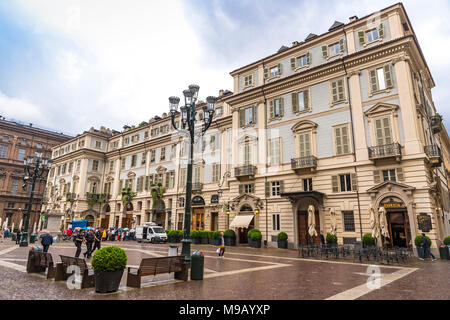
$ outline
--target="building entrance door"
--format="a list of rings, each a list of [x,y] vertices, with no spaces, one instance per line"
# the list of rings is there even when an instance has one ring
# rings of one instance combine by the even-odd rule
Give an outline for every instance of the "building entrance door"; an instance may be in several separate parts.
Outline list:
[[[192,230],[199,231],[205,230],[204,229],[204,215],[205,211],[204,208],[195,208],[193,209],[192,220]]]
[[[105,215],[105,219],[104,217],[101,221],[101,228],[103,229],[107,229],[109,224],[110,215]]]
[[[387,217],[389,229],[389,232],[391,236],[388,240],[388,245],[391,247],[395,247],[410,248],[410,241],[411,237],[407,212],[407,210],[388,210]]]
[[[219,230],[218,229],[218,213],[211,213],[211,226],[210,230],[213,231]]]
[[[319,213],[316,209],[315,214],[315,227],[317,234],[318,235],[312,238],[309,236],[308,229],[308,212],[306,211],[298,211],[298,238],[299,236],[298,244],[300,245],[317,244],[321,244],[320,236],[320,220]]]
[[[122,223],[121,228],[131,228],[131,222],[133,215],[134,214],[125,214],[127,215],[123,218],[122,219]]]

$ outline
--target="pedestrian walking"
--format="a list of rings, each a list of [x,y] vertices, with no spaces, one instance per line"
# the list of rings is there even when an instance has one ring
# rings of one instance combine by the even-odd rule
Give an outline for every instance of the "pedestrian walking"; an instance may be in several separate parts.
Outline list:
[[[221,232],[219,237],[218,238],[218,246],[219,246],[218,250],[218,254],[220,258],[222,258],[224,257],[225,249],[224,238],[224,234],[225,233]]]
[[[21,237],[22,235],[22,233],[19,229],[16,234],[16,244],[20,244]]]
[[[90,259],[91,257],[92,249],[95,238],[95,236],[93,230],[94,229],[90,229],[88,233],[86,234],[85,239],[86,247],[87,249],[85,253],[84,252],[84,257]]]
[[[53,237],[51,236],[50,231],[46,231],[46,233],[41,239],[41,243],[43,247],[43,252],[48,252],[49,246],[52,245],[53,241]]]
[[[75,245],[77,249],[75,256],[78,259],[81,252],[82,245],[85,240],[84,239],[84,231],[80,229],[82,228],[77,227],[75,230],[74,241]]]
[[[104,231],[103,229],[102,236],[102,240],[107,240],[107,233],[106,228]]]
[[[96,250],[94,249],[100,250],[101,248],[101,244],[103,232],[102,232],[98,228],[94,234],[94,245],[92,249],[91,254]]]
[[[431,251],[428,243],[428,239],[426,237],[425,233],[422,233],[422,245],[421,243],[423,255],[422,258],[419,257],[420,260],[424,261],[427,257],[429,254],[432,258],[432,261],[436,261],[436,259],[434,255],[433,255]]]
[[[8,228],[6,228],[4,232],[4,235],[5,239],[9,237],[9,234],[10,232]]]
[[[322,230],[320,233],[321,244],[324,245],[325,245],[325,240],[324,235]]]

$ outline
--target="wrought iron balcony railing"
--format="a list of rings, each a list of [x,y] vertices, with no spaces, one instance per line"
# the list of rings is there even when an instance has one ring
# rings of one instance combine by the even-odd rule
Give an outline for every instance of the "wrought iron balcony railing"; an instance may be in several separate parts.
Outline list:
[[[442,163],[442,152],[440,147],[436,145],[428,145],[430,146],[425,146],[424,150],[432,165],[433,166],[440,166]]]
[[[312,156],[308,156],[297,158],[295,158],[291,159],[291,168],[295,170],[296,169],[316,168],[317,166],[317,159],[316,157],[311,155]]]
[[[74,193],[67,193],[66,196],[66,201],[72,201],[76,199],[77,195]]]
[[[253,176],[257,173],[256,172],[257,167],[252,165],[245,165],[247,166],[243,166],[234,168],[236,177]]]
[[[442,118],[438,113],[437,115],[430,117],[430,121],[431,127],[432,132],[435,134],[440,132],[442,128]]]
[[[381,146],[369,147],[369,159],[373,160],[377,159],[393,157],[401,157],[401,145],[398,143],[393,143],[391,144],[383,145]]]
[[[192,184],[192,191],[199,191],[203,189],[203,183],[200,183],[196,182]]]

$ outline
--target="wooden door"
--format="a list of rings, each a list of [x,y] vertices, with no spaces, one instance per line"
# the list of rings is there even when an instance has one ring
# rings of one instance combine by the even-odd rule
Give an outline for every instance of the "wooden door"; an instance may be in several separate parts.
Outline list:
[[[101,221],[101,228],[103,229],[107,229],[109,225],[109,223],[110,215],[105,215],[105,219],[104,217]]]
[[[213,231],[219,230],[218,229],[218,213],[211,213],[211,226],[210,230]]]
[[[120,227],[125,228],[131,228],[131,226],[132,214],[126,214],[126,215],[122,220],[122,226]]]
[[[313,239],[309,236],[308,229],[308,212],[306,211],[299,211],[298,216],[298,227],[299,245],[316,244],[321,244],[320,235],[320,220],[319,213],[317,210],[315,213],[315,227],[317,234],[317,236],[313,237]]]

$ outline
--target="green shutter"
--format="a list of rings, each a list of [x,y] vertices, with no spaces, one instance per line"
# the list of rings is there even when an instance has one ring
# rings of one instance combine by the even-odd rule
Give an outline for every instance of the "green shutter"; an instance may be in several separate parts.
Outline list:
[[[284,193],[284,181],[280,181],[279,184],[280,182],[280,194]]]
[[[402,168],[397,168],[396,170],[397,180],[400,181],[404,181],[404,177],[403,170]]]
[[[325,60],[328,56],[328,47],[326,46],[322,46],[322,50],[323,58],[325,58]]]
[[[374,170],[373,172],[374,180],[374,184],[379,184],[381,181],[381,177],[380,170]]]
[[[264,79],[267,79],[269,76],[268,68],[264,68]]]
[[[311,109],[310,103],[309,100],[309,90],[305,90],[304,92],[303,90],[304,106],[306,112],[306,110],[310,111]]]
[[[341,101],[345,99],[344,88],[344,84],[343,80],[339,80],[337,81],[338,93],[338,97],[339,101]]]
[[[311,63],[311,55],[309,51],[306,55],[307,64],[310,65]]]
[[[360,45],[363,45],[365,42],[365,32],[363,31],[359,31],[358,34],[359,41]]]
[[[291,64],[291,69],[294,70],[295,70],[296,66],[296,62],[295,64],[296,59],[295,58],[291,58],[290,60]]]
[[[270,104],[269,111],[269,119],[273,119],[275,117],[274,106],[274,100],[271,100],[269,104]]]
[[[338,176],[332,176],[332,192],[335,193],[339,192],[338,183]]]
[[[357,191],[358,187],[357,186],[357,177],[356,173],[352,173],[351,176],[352,191]]]
[[[299,107],[298,94],[299,93],[295,92],[291,94],[292,100],[292,112],[295,113],[299,111]]]
[[[342,146],[342,141],[341,128],[335,128],[335,137],[336,151],[336,155],[341,155],[343,153]]]
[[[279,75],[282,75],[283,71],[282,68],[282,64],[280,63],[276,66],[278,66]]]
[[[340,45],[340,52],[344,52],[345,50],[345,43],[343,38],[342,38],[339,43]]]
[[[376,70],[374,69],[375,70],[370,70],[369,75],[370,76],[370,80],[371,92],[375,92],[378,91],[378,83]]]
[[[378,28],[379,37],[382,37],[380,38],[384,37],[384,27],[383,23],[381,23]]]
[[[338,100],[338,96],[337,83],[338,82],[334,81],[331,83],[332,93],[332,98],[333,102],[337,102]]]
[[[253,113],[253,121],[251,121],[255,124],[257,124],[257,110],[258,112],[257,106],[253,106],[252,109],[253,107],[252,115]]]
[[[239,193],[240,195],[244,193],[244,185],[239,185]]]
[[[240,127],[243,127],[245,124],[245,109],[240,109],[239,112],[239,121]]]
[[[270,186],[271,182],[265,182],[265,194],[266,198],[269,197],[270,197]]]
[[[387,88],[391,88],[393,87],[393,83],[391,73],[391,69],[389,64],[384,66],[384,73],[386,86]]]
[[[279,116],[282,117],[284,116],[284,100],[281,96],[279,99]]]

